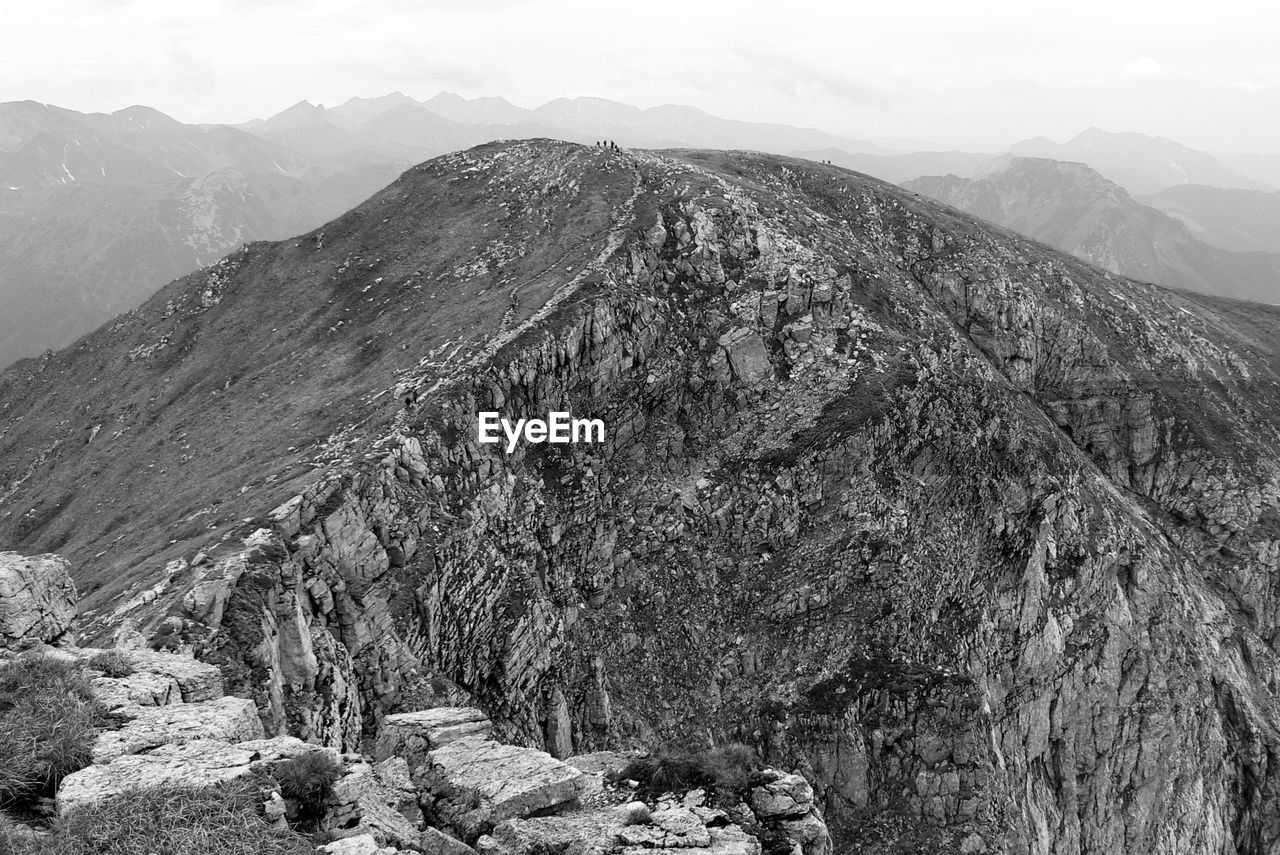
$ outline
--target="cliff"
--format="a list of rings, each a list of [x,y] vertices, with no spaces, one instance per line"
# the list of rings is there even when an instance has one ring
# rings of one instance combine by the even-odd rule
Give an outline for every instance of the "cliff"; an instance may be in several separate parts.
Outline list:
[[[0,378],[1,546],[66,554],[79,570],[87,638],[128,625],[220,666],[228,693],[254,699],[265,728],[348,750],[387,715],[461,696],[483,709],[502,738],[565,756],[606,748],[743,743],[810,781],[840,851],[1257,853],[1276,851],[1276,565],[1280,558],[1276,310],[1131,283],[842,169],[763,155],[617,153],[543,141],[491,145],[424,163],[358,210],[295,242],[255,246],[177,284],[72,349]],[[519,418],[561,409],[606,422],[604,444],[519,446],[513,454],[475,441],[478,410]]]

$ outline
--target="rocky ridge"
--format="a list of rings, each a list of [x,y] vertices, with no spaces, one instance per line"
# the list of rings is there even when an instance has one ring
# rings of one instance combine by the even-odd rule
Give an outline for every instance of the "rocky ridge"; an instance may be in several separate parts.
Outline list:
[[[484,711],[499,738],[561,756],[671,741],[691,745],[744,741],[774,765],[802,770],[838,843],[855,852],[918,841],[941,852],[1270,852],[1275,846],[1275,567],[1279,558],[1275,311],[1185,295],[1119,279],[843,170],[754,155],[602,153],[543,142],[488,147],[424,164],[394,191],[442,201],[460,185],[484,199],[512,187],[512,159],[558,168],[575,204],[609,211],[562,274],[513,282],[492,265],[450,278],[458,292],[498,285],[509,308],[479,335],[434,346],[371,398],[393,391],[395,408],[336,432],[306,489],[253,492],[267,509],[218,543],[194,538],[182,562],[140,581],[111,622],[131,617],[220,667],[234,693],[253,697],[266,733],[289,733],[345,751],[437,679]],[[510,456],[472,439],[477,409],[524,417],[562,408],[606,419],[609,439],[599,447],[522,447]],[[297,246],[257,249],[218,272],[226,294],[270,253],[297,254]],[[413,276],[385,263],[381,283],[412,290]],[[512,245],[497,235],[471,250],[486,258]],[[534,204],[512,219],[522,229],[540,211]]]

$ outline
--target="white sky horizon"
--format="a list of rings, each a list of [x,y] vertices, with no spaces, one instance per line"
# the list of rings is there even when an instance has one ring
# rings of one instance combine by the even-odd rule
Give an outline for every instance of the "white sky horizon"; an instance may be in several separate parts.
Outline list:
[[[274,114],[301,100],[333,107],[349,99],[400,91],[420,101],[447,90],[469,98],[495,94],[526,108],[560,97],[601,97],[642,107],[683,103],[726,118],[812,127],[858,139],[997,148],[1038,135],[1062,142],[1091,127],[1161,136],[1206,151],[1280,154],[1280,53],[1271,46],[1280,30],[1280,12],[1254,0],[1151,0],[1050,2],[1046,0],[909,0],[839,3],[795,0],[785,3],[653,0],[632,4],[550,0],[207,0],[198,6],[154,0],[52,0],[44,4],[12,4],[0,35],[0,101],[33,100],[87,112],[107,112],[142,103],[186,122],[235,124]]]

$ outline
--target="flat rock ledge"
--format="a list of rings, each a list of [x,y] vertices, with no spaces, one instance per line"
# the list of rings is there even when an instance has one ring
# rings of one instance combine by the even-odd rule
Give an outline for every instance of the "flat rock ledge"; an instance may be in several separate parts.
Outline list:
[[[74,808],[127,792],[170,786],[197,787],[211,786],[247,776],[273,762],[290,758],[319,749],[292,737],[277,737],[272,739],[254,740],[232,744],[215,740],[201,740],[158,747],[148,753],[118,756],[109,762],[90,766],[65,778],[57,794],[56,805],[59,814],[64,814]]]
[[[225,743],[237,743],[264,738],[263,728],[255,704],[251,700],[232,697],[225,697],[210,701],[136,708],[130,721],[120,729],[101,733],[93,746],[92,756],[95,763],[108,763],[124,755],[138,754],[161,747],[213,740]]]

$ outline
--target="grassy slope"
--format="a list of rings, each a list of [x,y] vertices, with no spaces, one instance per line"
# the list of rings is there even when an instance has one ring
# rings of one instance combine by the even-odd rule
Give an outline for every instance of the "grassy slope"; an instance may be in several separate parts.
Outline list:
[[[531,147],[508,192],[494,194],[459,173],[457,155],[411,171],[361,207],[311,234],[278,244],[255,244],[215,268],[172,283],[142,306],[47,360],[21,362],[0,378],[0,544],[25,552],[57,551],[72,559],[88,609],[97,606],[192,548],[188,540],[213,541],[296,492],[321,462],[333,460],[332,434],[387,424],[399,403],[388,393],[398,375],[434,350],[480,340],[499,329],[513,281],[525,282],[519,314],[529,314],[567,275],[565,269],[595,254],[612,205],[631,190],[632,176],[595,150],[556,143],[547,152]],[[497,259],[481,256],[496,235],[515,251]],[[131,359],[129,353],[164,342],[151,356]],[[567,174],[581,180],[581,194],[563,187]],[[217,304],[202,308],[202,295],[215,293]]]

